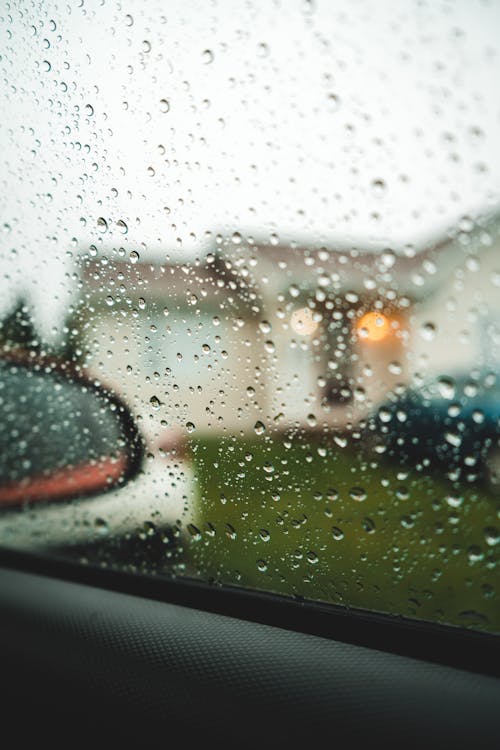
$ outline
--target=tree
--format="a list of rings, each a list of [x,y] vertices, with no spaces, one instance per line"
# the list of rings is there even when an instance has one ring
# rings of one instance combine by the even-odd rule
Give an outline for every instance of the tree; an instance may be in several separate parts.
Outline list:
[[[3,348],[14,349],[24,349],[39,352],[41,348],[40,336],[37,333],[30,308],[24,300],[20,298],[13,308],[0,323],[0,344]]]

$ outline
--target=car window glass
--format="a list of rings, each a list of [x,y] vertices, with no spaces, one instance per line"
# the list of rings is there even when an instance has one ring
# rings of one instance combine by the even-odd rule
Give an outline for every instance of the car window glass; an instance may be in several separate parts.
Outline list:
[[[499,3],[464,0],[430,3],[406,1],[181,2],[84,0],[62,4],[39,4],[4,3],[0,13],[2,231],[1,236],[0,357],[50,358],[121,397],[143,436],[145,455],[140,473],[111,491],[33,503],[28,494],[0,509],[0,545],[75,558],[82,563],[230,585],[496,632],[500,629],[498,558],[500,535],[500,122]],[[32,408],[37,378],[22,383],[32,400],[3,392],[1,482],[16,478],[12,468],[46,455],[51,431],[33,427],[50,405],[40,390],[40,409]],[[55,439],[65,453],[62,463],[112,437],[62,413]]]

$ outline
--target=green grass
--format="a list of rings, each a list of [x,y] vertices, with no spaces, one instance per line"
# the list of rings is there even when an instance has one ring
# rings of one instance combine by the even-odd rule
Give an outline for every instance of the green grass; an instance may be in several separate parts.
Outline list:
[[[498,595],[498,544],[492,544],[492,532],[485,534],[487,527],[500,528],[498,499],[476,484],[456,490],[446,478],[366,458],[359,450],[297,439],[290,443],[266,437],[259,439],[200,440],[191,442],[198,490],[196,523],[189,528],[191,534],[188,554],[197,573],[205,579],[318,600],[500,632],[500,609]]]

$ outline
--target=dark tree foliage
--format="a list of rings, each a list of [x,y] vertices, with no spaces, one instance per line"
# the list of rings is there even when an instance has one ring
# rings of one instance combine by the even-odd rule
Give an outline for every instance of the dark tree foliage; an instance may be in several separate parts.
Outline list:
[[[41,342],[35,326],[30,308],[23,299],[19,299],[10,312],[4,318],[0,323],[0,345],[5,349],[22,349],[39,352],[41,349]]]

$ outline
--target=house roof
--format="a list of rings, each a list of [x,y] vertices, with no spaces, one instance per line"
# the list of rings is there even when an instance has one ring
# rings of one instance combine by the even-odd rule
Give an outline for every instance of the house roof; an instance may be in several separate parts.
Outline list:
[[[109,296],[118,301],[129,300],[136,301],[140,298],[162,300],[168,299],[181,306],[216,302],[239,310],[243,301],[239,281],[229,269],[225,269],[214,257],[214,262],[198,261],[183,264],[170,262],[162,264],[139,261],[134,262],[122,259],[111,259],[104,254],[95,258],[83,258],[80,263],[81,276],[85,297],[100,305]]]
[[[220,263],[246,279],[248,284],[257,287],[265,294],[267,288],[269,293],[284,292],[293,284],[306,291],[321,285],[326,289],[337,289],[341,292],[352,291],[361,294],[385,293],[391,290],[399,296],[406,296],[416,301],[426,298],[471,254],[478,254],[485,250],[488,244],[500,243],[500,213],[495,212],[487,216],[465,220],[445,235],[433,239],[421,248],[408,247],[395,250],[381,246],[368,248],[343,241],[327,246],[313,246],[255,241],[235,245],[228,240],[219,250]],[[273,281],[268,276],[272,270]]]
[[[260,299],[288,292],[293,285],[305,294],[319,287],[344,293],[351,291],[359,295],[406,296],[413,302],[426,298],[472,253],[478,254],[485,249],[485,234],[490,244],[500,240],[500,214],[496,213],[454,230],[417,251],[409,246],[398,251],[383,247],[367,249],[344,242],[325,246],[252,240],[235,243],[228,239],[201,258],[184,263],[168,262],[164,264],[113,258],[111,253],[81,260],[82,278],[87,297],[103,298],[114,294],[135,298],[143,295],[159,299],[172,298],[178,303],[189,302],[189,295],[197,295],[200,302],[219,302],[241,309],[254,307],[256,313]]]

